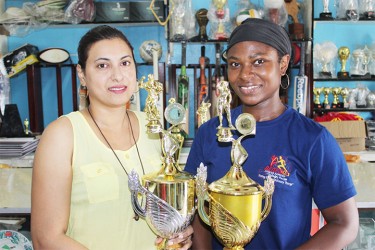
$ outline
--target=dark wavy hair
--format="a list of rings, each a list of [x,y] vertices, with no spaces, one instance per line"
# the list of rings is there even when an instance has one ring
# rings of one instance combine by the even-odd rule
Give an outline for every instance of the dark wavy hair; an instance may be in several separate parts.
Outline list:
[[[91,29],[80,39],[78,47],[78,63],[84,71],[85,69],[89,51],[93,44],[102,40],[113,39],[118,38],[122,40],[130,47],[132,54],[133,59],[135,63],[134,51],[133,47],[125,35],[119,30],[115,28],[108,25],[101,25],[95,27]]]

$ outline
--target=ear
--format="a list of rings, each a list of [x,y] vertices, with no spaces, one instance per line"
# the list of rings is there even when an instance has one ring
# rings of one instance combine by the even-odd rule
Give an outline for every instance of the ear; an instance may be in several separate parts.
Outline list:
[[[288,68],[290,59],[290,55],[288,54],[287,54],[283,56],[280,61],[280,67],[281,75],[285,75]]]
[[[85,78],[83,70],[80,64],[77,64],[76,68],[78,76],[79,79],[82,86],[86,86]]]

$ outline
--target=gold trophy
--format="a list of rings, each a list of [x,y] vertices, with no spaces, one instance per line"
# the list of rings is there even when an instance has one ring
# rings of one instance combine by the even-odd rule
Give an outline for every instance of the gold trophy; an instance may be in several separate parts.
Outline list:
[[[228,82],[223,80],[224,81],[219,82],[216,87],[219,94],[218,98],[217,111],[219,119],[219,126],[217,127],[218,131],[216,135],[218,136],[218,140],[221,142],[230,142],[232,139],[232,134],[231,130],[235,130],[235,128],[232,123],[230,111],[230,106],[232,99],[231,92],[230,94],[229,84]],[[228,123],[228,125],[226,128],[223,124],[224,113],[225,111],[227,119]]]
[[[228,13],[226,16],[226,8],[227,0],[212,0],[213,5],[215,9],[215,15],[217,19],[213,22],[210,24],[213,25],[217,22],[217,27],[215,32],[214,33],[214,38],[217,40],[224,40],[228,38],[228,36],[225,31],[225,23],[229,22],[229,18]]]
[[[145,111],[149,119],[148,127],[147,131],[161,134],[162,156],[162,161],[161,170],[144,175],[141,179],[142,183],[141,185],[138,175],[134,169],[129,175],[128,185],[132,195],[132,205],[135,213],[144,219],[155,234],[165,239],[172,237],[173,235],[181,232],[189,226],[194,216],[196,208],[195,201],[195,185],[194,176],[180,169],[176,154],[181,148],[182,144],[175,132],[180,131],[179,127],[182,123],[185,113],[185,109],[181,104],[171,101],[165,110],[165,119],[172,125],[168,130],[164,130],[161,125],[157,126],[155,121],[158,115],[152,107],[146,107],[152,104],[154,100],[149,100],[146,104]],[[158,88],[161,86],[154,82],[153,77],[149,75],[149,80],[146,84],[141,80],[140,86],[144,85],[149,87]],[[161,249],[176,249],[181,247],[179,244],[171,246],[166,246],[166,239],[156,248]],[[145,203],[144,207],[139,203],[140,194]],[[155,91],[149,89],[149,93]],[[154,94],[151,98],[157,98]]]
[[[323,90],[324,95],[324,99],[323,103],[324,109],[330,109],[330,105],[329,100],[328,98],[331,91],[331,88],[329,87],[324,87]]]
[[[160,121],[160,114],[157,107],[157,103],[159,98],[159,94],[163,92],[163,87],[162,83],[158,82],[159,81],[154,80],[154,76],[150,73],[148,76],[148,80],[149,81],[145,82],[145,77],[142,77],[139,81],[138,86],[139,84],[139,88],[144,88],[148,93],[148,95],[146,99],[145,110],[144,110],[147,115],[148,122],[147,127],[147,132],[150,133],[157,133],[161,131],[162,125]]]
[[[344,46],[343,46],[338,49],[338,54],[341,66],[341,70],[337,73],[337,77],[340,79],[345,79],[349,78],[349,72],[346,71],[346,64],[350,54],[350,51],[348,47]]]
[[[333,87],[332,90],[333,97],[332,108],[339,108],[339,96],[341,91],[341,87]]]
[[[240,250],[253,239],[259,228],[261,223],[268,215],[271,209],[272,203],[272,196],[274,189],[274,181],[269,175],[266,179],[263,187],[254,181],[243,171],[242,164],[246,161],[248,154],[241,144],[241,141],[244,137],[255,134],[255,120],[253,116],[247,113],[242,113],[236,121],[236,128],[242,135],[236,140],[232,138],[231,160],[233,164],[225,176],[207,186],[206,180],[207,176],[207,169],[202,163],[198,169],[196,178],[198,205],[198,212],[200,217],[207,225],[211,226],[216,236],[227,249]],[[207,215],[204,205],[205,201],[209,201],[209,209]],[[264,206],[262,210],[262,202],[264,198]]]
[[[207,16],[208,10],[204,8],[202,8],[198,10],[195,15],[197,22],[199,26],[199,35],[192,40],[204,41],[208,41],[207,28],[208,21],[209,21]]]
[[[320,94],[322,93],[323,89],[323,87],[314,87],[313,89],[314,97],[315,95],[314,102],[314,107],[316,108],[320,108],[318,109],[322,108],[322,105],[320,101]]]

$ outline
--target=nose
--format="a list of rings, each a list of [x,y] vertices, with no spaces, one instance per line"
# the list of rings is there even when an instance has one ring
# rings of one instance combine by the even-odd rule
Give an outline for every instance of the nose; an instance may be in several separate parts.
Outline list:
[[[245,64],[241,69],[240,73],[240,77],[243,79],[247,79],[251,77],[253,73],[253,70],[251,65],[249,64]]]
[[[111,78],[113,81],[117,81],[118,82],[122,80],[123,78],[123,72],[122,72],[120,67],[113,67],[112,69],[112,73]]]

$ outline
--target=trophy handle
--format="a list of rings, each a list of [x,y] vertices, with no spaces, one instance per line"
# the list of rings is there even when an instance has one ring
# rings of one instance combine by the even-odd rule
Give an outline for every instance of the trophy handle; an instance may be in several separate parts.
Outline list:
[[[261,222],[267,217],[271,209],[272,205],[272,195],[264,195],[265,200],[265,204],[262,212],[261,213]]]
[[[208,215],[205,209],[204,202],[205,204],[205,199],[202,197],[198,197],[198,204],[197,208],[199,215],[203,222],[209,226],[211,226],[211,223]]]
[[[211,226],[210,220],[204,205],[206,200],[209,201],[209,197],[207,189],[207,182],[206,184],[207,176],[207,167],[202,163],[201,163],[197,170],[196,181],[196,194],[198,201],[197,207],[198,213],[203,222],[210,226]]]
[[[267,175],[266,180],[264,182],[264,192],[262,198],[263,199],[264,197],[265,201],[265,204],[262,212],[261,213],[261,222],[267,217],[271,209],[272,205],[272,197],[274,190],[274,181],[271,176]]]
[[[133,209],[135,213],[143,218],[145,218],[146,214],[146,210],[144,209],[142,209],[142,207],[139,203],[138,199],[138,195],[140,192],[143,196],[145,194],[144,191],[145,191],[140,184],[139,179],[137,172],[134,169],[129,173],[128,178],[128,182],[129,188],[131,192],[131,201]]]

